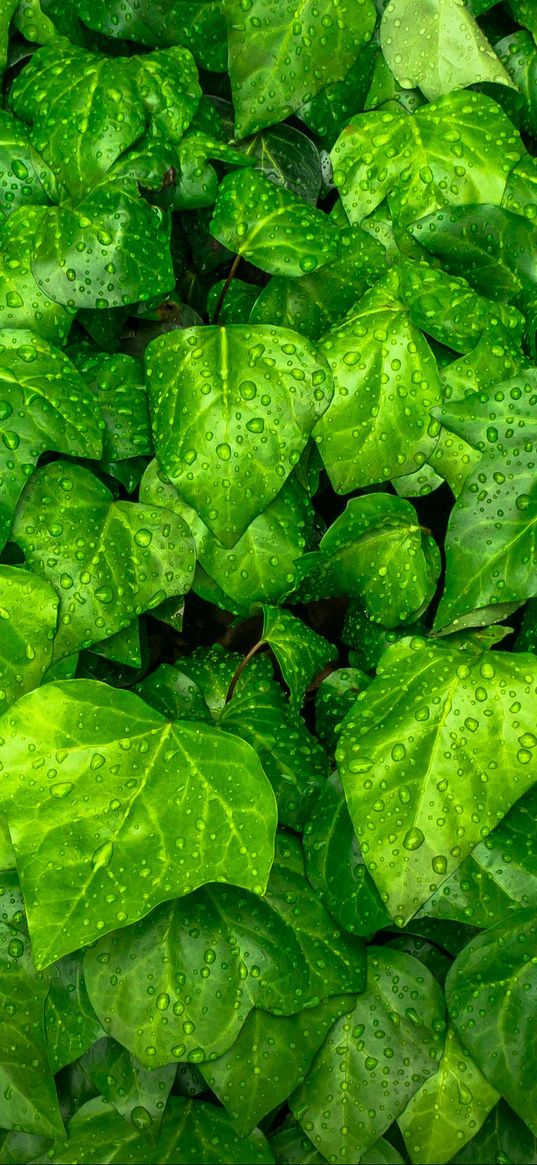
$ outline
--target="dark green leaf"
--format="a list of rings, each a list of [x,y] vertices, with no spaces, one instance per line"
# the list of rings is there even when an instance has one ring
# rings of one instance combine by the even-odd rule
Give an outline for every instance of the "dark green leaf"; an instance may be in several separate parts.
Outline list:
[[[517,310],[476,294],[465,279],[448,275],[439,268],[401,258],[397,264],[401,282],[401,295],[409,311],[412,322],[439,342],[459,352],[466,353],[474,349],[485,328],[492,336],[498,329],[498,324],[506,330],[516,345],[521,346],[524,327],[524,317]]]
[[[52,660],[53,642],[57,621],[58,597],[49,583],[19,568],[1,565],[0,573],[0,706],[4,709],[26,692],[38,687]]]
[[[327,364],[310,343],[286,328],[236,326],[192,328],[167,334],[152,342],[147,351],[147,369],[156,451],[160,466],[222,544],[231,548],[279,491],[306,444],[311,429],[327,407],[332,396],[332,380]]]
[[[103,1033],[101,1025],[90,1003],[85,984],[82,969],[82,953],[78,951],[73,954],[65,956],[49,969],[50,985],[45,1004],[45,1029],[48,1055],[52,1070],[55,1074],[66,1065],[71,1063],[84,1053]]]
[[[138,361],[127,355],[92,355],[77,362],[78,369],[97,400],[105,423],[103,438],[103,458],[108,463],[151,453],[150,425],[146,390],[144,384],[143,369]]]
[[[299,841],[290,835],[278,841],[276,857],[264,899],[234,888],[214,885],[159,908],[141,922],[108,935],[86,951],[84,967],[91,1000],[107,1031],[149,1068],[185,1059],[194,1064],[213,1060],[231,1047],[254,1006],[278,1015],[295,1015],[331,996],[363,990],[364,983],[364,957],[360,941],[343,934],[322,907],[305,880]]]
[[[29,206],[46,205],[57,196],[56,180],[52,172],[30,143],[28,132],[25,126],[4,109],[0,114],[0,209],[2,222],[14,211],[21,206]]]
[[[147,47],[163,47],[180,44],[191,50],[199,64],[208,69],[225,69],[225,55],[222,51],[226,38],[226,27],[219,3],[213,0],[137,0],[84,0],[79,9],[81,18],[89,27],[110,37],[132,40]]]
[[[533,1068],[534,1046],[532,1034],[532,1012],[529,1002],[537,987],[537,957],[535,909],[529,908],[518,912],[472,940],[456,959],[446,981],[446,998],[453,1023],[464,1044],[489,1081],[504,1097],[537,1136],[536,1104],[536,1078]]]
[[[261,132],[239,144],[240,148],[248,158],[255,160],[255,168],[277,186],[283,187],[305,201],[315,206],[320,195],[322,174],[320,153],[313,141],[294,127],[284,124]]]
[[[241,739],[224,736],[211,727],[185,723],[171,724],[136,696],[88,679],[51,683],[21,699],[3,719],[4,811],[7,806],[35,955],[43,966],[107,931],[146,915],[157,904],[215,879],[232,881],[262,893],[272,860],[276,811],[274,796],[253,749]],[[39,818],[39,833],[34,829],[33,814]]]
[[[537,1155],[537,1139],[502,1099],[487,1119],[481,1130],[452,1160],[457,1165],[490,1165],[491,1161],[503,1160],[524,1165],[534,1165]]]
[[[353,705],[359,693],[366,688],[371,681],[371,677],[356,667],[334,670],[322,680],[317,691],[315,705],[316,729],[323,744],[330,752],[334,751],[343,718]]]
[[[263,623],[262,640],[269,644],[280,666],[284,680],[289,688],[291,708],[297,711],[302,704],[307,687],[323,670],[326,666],[337,658],[337,649],[329,642],[288,612],[278,608],[263,605]]]
[[[489,832],[535,781],[537,759],[533,759],[535,716],[534,709],[537,659],[530,655],[486,651],[486,637],[437,643],[416,637],[402,640],[385,653],[373,683],[358,698],[344,725],[337,754],[351,818],[369,868],[393,918],[402,926]]]
[[[108,1036],[97,1040],[83,1058],[81,1065],[85,1073],[105,1099],[111,1103],[118,1112],[140,1132],[158,1129],[162,1121],[164,1111],[176,1074],[176,1065],[172,1064],[149,1071],[124,1048]]]

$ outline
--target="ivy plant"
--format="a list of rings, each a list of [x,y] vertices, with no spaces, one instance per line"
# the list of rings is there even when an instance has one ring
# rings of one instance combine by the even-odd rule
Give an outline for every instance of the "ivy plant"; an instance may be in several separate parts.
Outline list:
[[[5,0],[0,6],[0,989],[0,1159],[7,1165],[124,1162],[134,1165],[374,1165],[536,1165],[537,759],[537,17],[532,0],[173,0]]]

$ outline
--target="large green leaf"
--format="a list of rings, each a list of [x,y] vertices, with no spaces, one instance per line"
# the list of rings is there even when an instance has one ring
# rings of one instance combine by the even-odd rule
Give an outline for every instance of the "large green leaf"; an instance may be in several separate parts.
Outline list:
[[[52,661],[54,635],[57,623],[58,597],[49,583],[17,567],[2,565],[0,569],[0,706],[4,710],[24,693],[39,686],[47,669]]]
[[[194,327],[164,335],[150,343],[147,354],[147,372],[157,458],[162,469],[223,545],[232,548],[253,520],[276,496],[307,443],[311,430],[328,405],[332,395],[330,368],[309,342],[288,329],[257,326],[232,325],[228,327]]]
[[[341,595],[361,601],[369,618],[390,628],[417,618],[433,597],[440,568],[440,555],[435,540],[420,525],[415,508],[408,501],[383,493],[370,493],[349,501],[344,512],[336,519],[322,539],[318,551],[305,557],[301,574],[308,569],[303,586],[315,598]]]
[[[103,425],[98,404],[87,390],[82,379],[67,357],[30,331],[2,329],[0,333],[0,433],[0,545],[4,544],[10,532],[14,512],[22,490],[41,453],[48,450],[75,456],[95,457],[100,455]]]
[[[32,243],[32,272],[41,290],[59,304],[72,308],[112,308],[164,295],[173,289],[175,281],[169,246],[170,221],[157,206],[150,205],[141,197],[135,180],[112,182],[95,188],[76,208],[68,203],[49,208],[42,216]]]
[[[169,510],[130,502],[114,501],[112,494],[90,471],[78,465],[58,461],[37,470],[20,500],[13,529],[13,538],[23,550],[30,568],[50,581],[60,597],[59,624],[54,647],[55,658],[60,658],[106,638],[125,628],[136,616],[169,598],[188,592],[192,580],[195,562],[195,548],[189,529],[180,517]]]
[[[397,279],[391,275],[370,290],[340,324],[329,332],[319,346],[333,373],[335,390],[332,402],[314,430],[314,436],[332,484],[339,494],[415,471],[424,463],[434,447],[437,432],[428,411],[441,400],[441,388],[435,359],[422,333],[412,324],[407,309],[397,295]]]
[[[464,1044],[488,1080],[510,1104],[537,1136],[536,1102],[537,1082],[534,1069],[535,1049],[533,1034],[535,1014],[533,1000],[537,986],[537,931],[534,907],[516,913],[472,940],[457,957],[446,981],[446,998],[453,1023]]]
[[[221,605],[237,614],[247,615],[253,602],[276,603],[292,590],[296,573],[296,561],[311,543],[314,515],[309,497],[294,477],[290,478],[266,509],[252,522],[232,549],[223,548],[192,507],[183,500],[174,485],[165,478],[155,461],[148,466],[140,487],[140,501],[163,506],[180,515],[190,528],[195,541],[198,561],[222,592]],[[198,574],[192,587],[203,596],[203,587]]]
[[[429,101],[449,92],[480,82],[510,85],[512,82],[463,0],[418,0],[389,0],[384,10],[380,28],[380,43],[388,66],[399,83],[405,88],[419,86]]]
[[[515,909],[537,904],[537,848],[534,825],[537,808],[537,787],[533,786],[531,790],[515,804],[508,814],[484,841],[479,843],[432,897],[423,904],[418,916],[428,916],[451,919],[487,928],[500,920]]]
[[[537,779],[537,758],[534,754],[536,656],[490,651],[477,639],[436,642],[415,637],[401,640],[384,654],[374,681],[359,697],[344,726],[337,755],[351,817],[367,864],[392,916],[402,926]]]
[[[446,1033],[446,1041],[437,1072],[417,1090],[398,1121],[411,1159],[415,1165],[441,1165],[452,1160],[455,1153],[474,1136],[498,1100],[498,1093],[487,1081],[460,1041],[452,1027]]]
[[[442,1046],[442,1034],[445,1028],[443,995],[434,977],[418,960],[401,952],[374,946],[368,948],[368,983],[365,993],[357,997],[355,1009],[337,1023],[329,1034],[304,1083],[291,1097],[291,1108],[315,1145],[327,1158],[350,1163],[360,1160],[403,1109],[414,1092],[435,1070]]]
[[[282,1104],[306,1076],[315,1055],[323,1043],[330,1028],[343,1015],[352,1010],[355,997],[347,995],[330,998],[314,1008],[289,1017],[275,1016],[257,1007],[251,1012],[232,1047],[222,1056],[201,1069],[204,1078],[228,1111],[239,1134],[243,1136],[251,1132],[267,1114]]]
[[[90,53],[57,36],[36,52],[12,85],[10,101],[14,114],[32,125],[32,142],[72,197],[77,201],[95,186],[119,156],[143,136],[146,128],[177,143],[190,122],[199,101],[200,93],[195,65],[189,52],[177,46],[153,54],[131,57],[112,57]]]
[[[336,225],[322,212],[306,204],[303,199],[266,179],[256,169],[240,169],[229,175],[221,182],[211,223],[211,233],[227,248],[271,274],[298,277],[322,267],[336,258],[338,251],[339,231]]]
[[[394,217],[403,225],[446,206],[459,206],[471,203],[501,203],[509,171],[525,152],[519,136],[503,111],[493,100],[480,93],[456,91],[418,109],[411,116],[400,110],[382,110],[365,113],[353,119],[337,141],[332,151],[334,178],[350,221],[359,224],[387,198]]]
[[[226,66],[225,56],[226,28],[221,6],[217,0],[137,0],[83,0],[78,10],[81,18],[89,27],[110,37],[130,40],[149,47],[163,47],[180,44],[191,50],[199,64],[207,69],[224,70]]]
[[[246,1165],[272,1165],[274,1159],[264,1135],[257,1129],[247,1138],[239,1138],[227,1113],[213,1104],[174,1095],[168,1102],[159,1133],[151,1124],[141,1129],[129,1123],[101,1097],[87,1101],[68,1124],[68,1142],[58,1142],[44,1159],[52,1165],[72,1165],[74,1160],[81,1165],[106,1165],[115,1161],[120,1165],[145,1165],[149,1160],[156,1165],[169,1165],[173,1162],[201,1162],[205,1165]]]
[[[322,9],[308,0],[256,0],[245,10],[237,0],[225,0],[224,6],[228,23],[229,69],[236,115],[236,133],[240,138],[260,128],[284,120],[323,89],[327,84],[344,78],[362,46],[370,40],[375,24],[375,9],[371,0],[341,0],[325,0]]]
[[[250,323],[270,323],[295,329],[315,341],[339,321],[365,292],[385,272],[384,253],[380,243],[359,229],[350,227],[340,233],[337,257],[321,269],[298,279],[275,275],[259,295],[250,313]]]
[[[490,391],[470,394],[463,402],[448,403],[437,413],[446,427],[478,449],[482,455],[467,479],[450,516],[445,544],[446,560],[445,590],[435,619],[435,629],[440,630],[481,624],[494,620],[498,604],[518,604],[537,593],[536,547],[537,513],[537,495],[535,485],[535,462],[537,378],[533,369]]]
[[[91,1000],[107,1031],[149,1067],[184,1060],[194,1063],[214,1060],[231,1047],[254,1006],[277,1015],[295,1015],[332,995],[360,991],[364,985],[364,957],[360,941],[343,934],[322,907],[306,881],[299,842],[291,835],[278,839],[276,857],[264,898],[216,884],[163,906],[137,924],[106,936],[85,952],[84,967]]]
[[[4,1129],[18,1128],[29,1133],[53,1137],[62,1135],[63,1128],[54,1081],[47,1055],[44,1022],[44,1005],[49,985],[48,977],[35,971],[29,942],[25,935],[2,922],[0,926],[0,985],[2,1000],[2,1017],[0,1063],[0,1122]]]
[[[75,680],[49,684],[21,699],[1,721],[4,806],[8,816],[27,908],[35,956],[42,966],[109,931],[143,917],[157,904],[213,880],[231,881],[262,893],[272,860],[276,810],[274,796],[253,748],[240,739],[226,736],[205,725],[169,722],[133,694],[90,680]]]
[[[361,854],[338,776],[334,773],[323,785],[314,801],[304,833],[304,845],[308,878],[316,890],[319,898],[341,926],[350,933],[367,936],[390,924],[390,919]]]

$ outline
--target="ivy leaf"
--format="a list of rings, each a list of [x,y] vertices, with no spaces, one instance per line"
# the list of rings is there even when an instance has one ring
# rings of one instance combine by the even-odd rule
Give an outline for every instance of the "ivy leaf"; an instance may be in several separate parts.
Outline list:
[[[448,274],[441,269],[401,257],[397,265],[400,278],[401,295],[408,309],[413,323],[439,342],[461,353],[468,353],[475,349],[485,329],[491,336],[497,332],[498,326],[504,327],[517,347],[523,342],[524,317],[517,309],[478,295],[465,279]],[[450,364],[446,375],[450,374]]]
[[[308,879],[316,890],[320,900],[342,928],[353,934],[368,936],[390,924],[390,919],[363,859],[351,821],[342,787],[337,774],[332,774],[317,793],[304,833],[304,846]]]
[[[34,576],[20,568],[2,565],[0,572],[0,706],[4,710],[26,692],[39,686],[47,669],[52,661],[53,642],[57,621],[58,597],[48,582]]]
[[[335,0],[329,0],[320,11],[289,0],[279,0],[269,5],[266,0],[253,0],[252,6],[245,12],[236,0],[225,0],[224,7],[228,24],[229,68],[236,119],[236,136],[241,138],[263,127],[285,119],[330,83],[342,79],[355,60],[360,48],[371,39],[375,23],[375,10],[371,0],[356,0],[352,3],[336,4]],[[308,53],[304,53],[303,35],[308,37]]]
[[[150,1071],[144,1067],[124,1048],[111,1038],[105,1037],[97,1040],[84,1056],[80,1065],[85,1074],[105,1099],[110,1102],[121,1116],[141,1132],[158,1129],[162,1121],[165,1107],[176,1076],[176,1065],[172,1064]]]
[[[536,659],[532,655],[489,652],[479,639],[437,643],[416,637],[401,640],[385,653],[371,685],[358,698],[344,725],[337,756],[350,813],[366,862],[393,918],[402,926],[462,861],[535,781],[533,692]],[[461,791],[460,765],[464,770],[464,798]]]
[[[87,390],[80,376],[67,357],[29,330],[1,329],[0,334],[0,434],[0,544],[4,544],[10,532],[15,509],[24,486],[41,453],[48,450],[76,456],[100,456],[102,422],[98,405]]]
[[[535,786],[514,805],[507,815],[485,840],[479,843],[465,860],[422,907],[418,915],[452,919],[485,928],[500,921],[515,909],[537,903],[537,849],[533,826],[537,804],[537,790]]]
[[[286,124],[282,124],[260,132],[242,142],[239,147],[250,160],[255,161],[255,168],[273,183],[289,191],[311,205],[316,206],[321,191],[322,173],[321,155],[313,140],[297,129]]]
[[[254,751],[244,741],[220,734],[208,726],[168,722],[134,695],[91,680],[74,680],[48,684],[23,698],[2,721],[4,779],[4,808],[8,815],[36,958],[42,967],[108,931],[144,916],[158,903],[189,892],[206,881],[231,880],[262,893],[272,860],[276,811],[274,796]],[[81,816],[77,806],[91,805],[90,817]],[[33,825],[34,814],[40,819],[39,835]],[[62,837],[62,852],[58,856],[58,836]]]
[[[61,346],[66,339],[73,321],[74,311],[54,301],[37,283],[32,272],[33,238],[47,215],[47,208],[38,206],[26,206],[14,211],[0,229],[0,252],[1,258],[0,281],[0,323],[4,328],[29,329],[50,342]]]
[[[398,297],[396,280],[390,275],[368,291],[342,322],[325,336],[318,348],[328,361],[334,377],[334,397],[325,414],[315,427],[314,436],[334,489],[340,494],[412,472],[421,467],[434,448],[436,432],[428,412],[441,398],[441,388],[435,359],[423,335],[411,322],[407,309]]]
[[[305,1081],[290,1099],[292,1112],[306,1129],[316,1148],[328,1158],[335,1156],[343,1163],[360,1160],[403,1109],[414,1092],[433,1073],[441,1051],[441,1034],[445,1028],[443,995],[431,972],[413,957],[385,947],[370,946],[368,950],[368,982],[366,991],[357,998],[354,1010],[338,1021],[329,1034]],[[344,1090],[339,1087],[343,1073],[348,1087]]]
[[[469,394],[464,401],[447,404],[437,413],[445,427],[477,448],[482,455],[466,480],[450,516],[445,542],[446,562],[446,583],[434,624],[438,632],[490,622],[498,617],[499,605],[510,604],[517,605],[537,593],[537,576],[535,572],[535,529],[537,521],[537,500],[535,493],[533,450],[537,432],[534,416],[537,399],[537,381],[533,370],[495,387],[492,392]],[[483,543],[488,547],[486,557],[482,553]]]
[[[3,922],[0,925],[0,985],[3,1004],[0,1079],[0,1123],[6,1129],[15,1127],[29,1133],[51,1137],[62,1136],[63,1128],[54,1081],[47,1057],[44,1024],[44,1006],[49,984],[47,976],[35,972],[29,942],[23,932],[14,930]]]
[[[147,467],[140,488],[140,500],[150,504],[164,506],[181,516],[190,529],[195,541],[197,558],[203,569],[222,591],[221,605],[237,614],[248,615],[253,602],[276,603],[292,590],[296,572],[295,563],[311,540],[314,520],[313,509],[308,495],[293,477],[289,478],[275,498],[249,526],[231,550],[223,547],[198,516],[195,510],[184,501],[175,486],[168,482],[155,461]],[[203,595],[203,587],[198,572],[192,588]]]
[[[130,502],[114,501],[112,494],[90,471],[78,465],[58,461],[37,470],[21,498],[14,523],[13,538],[23,550],[30,568],[50,581],[60,598],[59,624],[54,646],[54,657],[58,659],[106,638],[125,628],[138,615],[171,597],[184,594],[189,590],[195,563],[194,544],[187,525],[171,511]]]
[[[148,126],[152,132],[178,143],[194,114],[200,95],[195,65],[189,52],[178,46],[151,54],[134,57],[112,57],[90,53],[58,36],[36,51],[11,88],[10,101],[14,114],[32,125],[32,142],[74,200],[78,200],[96,186],[119,156],[142,137]]]
[[[161,907],[139,923],[106,936],[86,951],[84,966],[90,998],[107,1031],[149,1068],[187,1059],[191,1063],[211,1062],[231,1047],[254,1006],[277,1015],[295,1015],[331,996],[364,989],[364,956],[360,941],[342,934],[320,904],[305,880],[300,844],[291,834],[277,840],[276,857],[264,898],[216,884]],[[156,992],[147,996],[148,973]]]
[[[456,1156],[453,1160],[457,1165],[486,1165],[499,1156],[503,1155],[523,1165],[531,1165],[535,1157],[537,1146],[537,1139],[532,1135],[527,1127],[516,1115],[502,1099],[488,1118],[480,1131]]]
[[[284,1102],[289,1094],[302,1082],[308,1071],[315,1054],[324,1042],[327,1033],[338,1018],[352,1010],[354,996],[335,996],[313,1008],[293,1016],[276,1016],[257,1008],[251,1011],[234,1044],[224,1055],[200,1069],[208,1085],[222,1102],[232,1118],[240,1136],[248,1135],[265,1116]]]
[[[410,503],[388,494],[373,493],[349,500],[344,512],[335,520],[321,540],[318,553],[304,557],[304,569],[311,560],[311,572],[305,576],[305,587],[311,589],[315,597],[344,595],[361,601],[369,618],[390,628],[419,617],[432,598],[440,570],[440,554],[434,539],[420,527],[415,508]]]
[[[523,155],[523,146],[509,119],[494,101],[482,94],[456,91],[419,108],[411,116],[401,110],[382,110],[365,113],[354,118],[343,131],[332,151],[335,184],[339,187],[342,201],[350,222],[358,225],[387,198],[390,210],[397,222],[404,225],[447,206],[455,207],[479,203],[501,204],[509,170]],[[459,162],[463,155],[465,160],[464,172],[453,181],[454,168],[462,169]],[[509,166],[505,165],[505,156],[509,156]]]
[[[223,546],[232,548],[253,520],[276,496],[307,443],[312,427],[328,406],[332,393],[331,375],[324,360],[309,342],[288,329],[235,325],[224,327],[193,327],[154,339],[147,351],[147,374],[156,453],[160,466]]]
[[[170,221],[158,207],[150,205],[140,197],[136,183],[122,181],[95,188],[76,208],[67,203],[48,209],[42,217],[32,244],[32,272],[40,289],[56,302],[69,308],[113,308],[166,295],[173,288],[175,281],[169,246]]]
[[[193,3],[183,0],[139,0],[135,3],[131,0],[83,0],[79,10],[81,18],[88,27],[107,36],[135,42],[140,45],[157,48],[180,44],[191,51],[201,67],[211,70],[222,71],[226,68],[225,54],[221,52],[226,43],[226,27],[219,3],[212,0],[197,0]]]
[[[53,173],[31,144],[28,131],[24,125],[6,110],[1,110],[0,115],[0,216],[2,223],[11,214],[22,206],[35,206],[46,205],[55,200],[58,195],[57,183]]]
[[[452,1027],[446,1032],[446,1041],[437,1072],[424,1083],[413,1096],[398,1121],[414,1165],[439,1165],[452,1160],[457,1151],[474,1136],[498,1100],[498,1093],[487,1081],[460,1041]]]
[[[280,666],[284,680],[289,688],[291,709],[297,712],[302,705],[307,687],[311,681],[319,675],[326,666],[337,658],[337,649],[324,638],[305,625],[301,620],[284,610],[266,605],[260,605],[263,612],[263,622],[262,641],[270,646]]]
[[[526,1001],[536,987],[536,929],[534,908],[529,908],[518,912],[472,940],[457,957],[446,979],[446,997],[451,1017],[457,1032],[468,1050],[489,1081],[511,1105],[533,1133],[537,1135],[537,1122],[535,1117],[536,1083],[533,1068],[533,1045],[531,1031],[531,1015]]]
[[[150,424],[147,397],[141,363],[130,356],[119,353],[115,355],[92,354],[78,362],[79,371],[97,399],[105,424],[103,439],[103,459],[105,464],[151,454]]]
[[[267,180],[256,169],[242,169],[228,175],[220,184],[210,228],[213,235],[231,251],[249,260],[268,273],[287,276],[298,277],[322,267],[336,258],[338,250],[339,232],[337,226],[322,212],[304,203],[302,198]]]
[[[104,1032],[90,1002],[82,973],[82,953],[78,951],[73,954],[65,956],[49,969],[50,985],[45,1004],[45,1028],[48,1057],[54,1073],[78,1059]]]
[[[293,328],[315,341],[342,319],[369,287],[381,277],[385,270],[384,253],[380,243],[357,228],[348,228],[340,233],[337,257],[319,270],[298,278],[274,276],[258,296],[249,316],[251,323],[268,323]]]
[[[421,0],[390,0],[384,10],[380,27],[380,44],[388,66],[398,82],[406,89],[419,86],[429,101],[450,92],[478,82],[512,85],[511,80],[476,22],[462,0],[426,0],[425,6]]]

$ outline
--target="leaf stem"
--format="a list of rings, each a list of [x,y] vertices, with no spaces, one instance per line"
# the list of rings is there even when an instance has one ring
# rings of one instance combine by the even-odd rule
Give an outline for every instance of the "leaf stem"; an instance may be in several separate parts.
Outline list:
[[[216,306],[213,318],[213,325],[218,323],[222,307],[232,281],[235,275],[241,260],[241,255],[237,253],[221,291]]]
[[[268,647],[268,644],[263,640],[259,640],[248,652],[241,661],[236,670],[232,678],[226,695],[225,704],[227,705],[231,700],[233,696],[239,679],[242,673],[250,661],[260,650]]]

